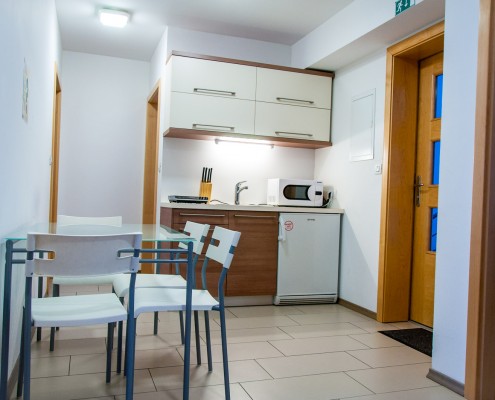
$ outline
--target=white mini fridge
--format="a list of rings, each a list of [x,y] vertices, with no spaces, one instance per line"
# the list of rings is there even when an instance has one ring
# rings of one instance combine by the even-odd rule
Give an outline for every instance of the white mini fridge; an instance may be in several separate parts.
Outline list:
[[[297,304],[336,303],[338,296],[338,288],[340,249],[340,232],[341,214],[293,213],[281,213],[279,221],[279,235],[277,293],[274,300],[275,304]]]

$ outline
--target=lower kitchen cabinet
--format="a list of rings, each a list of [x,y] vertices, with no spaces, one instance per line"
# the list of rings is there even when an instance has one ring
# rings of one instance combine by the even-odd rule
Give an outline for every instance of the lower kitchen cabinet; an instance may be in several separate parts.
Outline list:
[[[241,232],[241,236],[228,276],[226,296],[241,296],[274,295],[276,291],[277,267],[278,235],[278,212],[259,212],[229,211],[229,229]]]
[[[206,243],[208,244],[213,230],[216,225],[241,232],[241,237],[232,262],[226,281],[226,296],[243,296],[276,295],[277,266],[278,226],[278,212],[264,212],[184,209],[175,209],[163,207],[161,211],[161,217],[160,222],[177,230],[182,231],[187,221],[211,224],[210,233]],[[208,264],[207,277],[207,288],[215,297],[218,293],[217,284],[221,268],[219,264],[212,261]],[[198,287],[201,281],[201,268],[205,257],[200,257],[196,269],[196,276]],[[202,252],[206,253],[207,245]],[[172,272],[171,267],[167,272]]]

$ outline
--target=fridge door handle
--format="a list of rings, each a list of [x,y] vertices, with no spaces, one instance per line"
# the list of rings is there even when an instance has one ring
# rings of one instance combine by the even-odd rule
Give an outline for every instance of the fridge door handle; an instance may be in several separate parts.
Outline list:
[[[281,242],[286,240],[286,233],[284,228],[284,224],[285,222],[282,216],[280,214],[279,219],[279,230],[278,241],[282,241]]]

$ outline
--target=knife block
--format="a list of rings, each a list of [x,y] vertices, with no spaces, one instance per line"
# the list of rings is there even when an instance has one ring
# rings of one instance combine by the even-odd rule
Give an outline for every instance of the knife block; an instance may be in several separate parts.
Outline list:
[[[202,197],[207,197],[208,199],[208,203],[209,203],[211,199],[212,183],[202,182],[200,183],[199,196]]]

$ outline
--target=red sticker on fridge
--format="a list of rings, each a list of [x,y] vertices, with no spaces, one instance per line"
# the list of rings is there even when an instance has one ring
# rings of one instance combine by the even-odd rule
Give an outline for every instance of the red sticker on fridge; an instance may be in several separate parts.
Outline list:
[[[291,231],[294,227],[294,225],[292,221],[288,221],[284,222],[284,227],[286,231]]]

